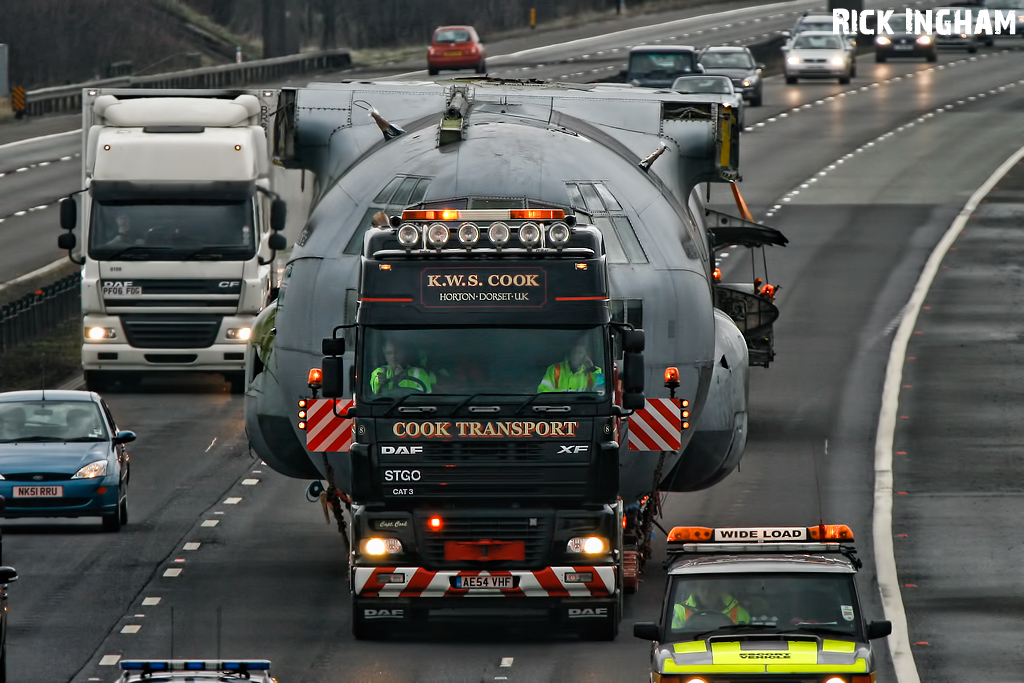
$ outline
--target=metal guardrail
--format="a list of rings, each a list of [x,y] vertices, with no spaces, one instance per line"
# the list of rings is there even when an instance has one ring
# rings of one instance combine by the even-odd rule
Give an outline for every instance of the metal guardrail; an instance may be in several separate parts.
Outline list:
[[[147,76],[130,76],[105,79],[71,85],[43,88],[27,92],[25,113],[31,116],[60,112],[80,111],[83,88],[97,87],[120,88],[144,87],[153,88],[227,88],[273,81],[286,76],[319,71],[343,69],[351,66],[351,57],[347,48],[326,51],[305,53],[261,60],[207,67]]]
[[[19,344],[31,341],[43,335],[61,323],[80,315],[81,311],[81,273],[74,273],[68,276],[25,295],[18,299],[0,307],[0,353],[7,351]]]

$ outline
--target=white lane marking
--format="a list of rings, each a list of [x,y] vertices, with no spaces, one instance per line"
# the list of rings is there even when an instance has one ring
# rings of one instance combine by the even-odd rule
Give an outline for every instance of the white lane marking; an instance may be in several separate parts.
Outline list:
[[[201,545],[201,542],[189,542],[184,544],[183,550],[188,551],[193,551],[198,550]]]
[[[120,659],[120,655],[106,655],[101,658],[99,665],[102,666],[113,666],[117,664]]]
[[[202,522],[201,526],[204,527],[214,527],[219,524],[219,520],[206,520]]]
[[[903,369],[908,348],[921,308],[944,257],[981,201],[1013,166],[1024,157],[1024,146],[1003,163],[969,199],[930,256],[908,302],[906,313],[893,340],[886,371],[875,448],[875,494],[873,527],[874,547],[880,592],[886,617],[894,626],[888,642],[898,683],[919,683],[920,679],[910,645],[906,614],[904,609],[895,559],[892,531],[893,482],[892,462]]]
[[[252,473],[257,474],[262,473],[262,470],[252,470]]]
[[[211,443],[208,447],[204,452],[206,452],[208,453],[215,443],[217,439],[216,436],[211,442]]]
[[[141,625],[125,625],[119,633],[126,634],[131,634],[138,633],[141,628]]]
[[[255,478],[251,478],[249,479],[245,479],[241,482],[242,485],[251,486],[257,485],[261,479]]]
[[[181,575],[182,569],[180,568],[168,568],[163,575],[165,577],[177,577]]]
[[[500,668],[507,668],[512,667],[514,659],[513,657],[504,657],[501,659]]]
[[[240,497],[230,497],[224,500],[224,504],[230,505],[234,505],[239,503],[243,499]]]
[[[147,597],[143,599],[142,604],[144,606],[154,606],[159,604],[162,598],[158,597]]]

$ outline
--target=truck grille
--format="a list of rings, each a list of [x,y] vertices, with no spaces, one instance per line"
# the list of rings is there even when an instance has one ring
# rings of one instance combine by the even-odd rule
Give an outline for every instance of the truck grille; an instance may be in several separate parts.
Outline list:
[[[443,567],[456,565],[465,566],[467,562],[445,562],[445,541],[478,541],[482,540],[525,541],[525,559],[521,562],[502,562],[502,569],[537,567],[544,565],[552,542],[553,520],[551,513],[543,511],[517,511],[501,516],[483,516],[477,513],[470,516],[468,510],[465,516],[444,516],[444,527],[438,532],[427,531],[426,525],[427,513],[417,513],[417,538],[424,564],[428,566]],[[479,562],[480,566],[486,566],[487,562]]]
[[[136,348],[207,348],[214,343],[222,321],[221,316],[198,315],[194,316],[126,315],[120,317],[129,345]]]

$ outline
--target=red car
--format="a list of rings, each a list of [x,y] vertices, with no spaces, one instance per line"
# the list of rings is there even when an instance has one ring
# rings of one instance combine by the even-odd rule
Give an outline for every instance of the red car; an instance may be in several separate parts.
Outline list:
[[[429,75],[435,75],[441,70],[473,69],[480,74],[486,73],[486,51],[473,27],[469,26],[447,26],[437,28],[434,33],[432,43],[428,50],[427,61]]]

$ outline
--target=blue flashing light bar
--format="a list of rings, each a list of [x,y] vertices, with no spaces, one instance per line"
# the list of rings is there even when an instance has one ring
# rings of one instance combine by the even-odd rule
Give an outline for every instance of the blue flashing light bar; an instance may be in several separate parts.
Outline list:
[[[121,660],[120,669],[128,671],[214,671],[268,671],[271,664],[269,660]]]

